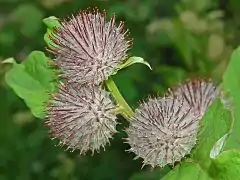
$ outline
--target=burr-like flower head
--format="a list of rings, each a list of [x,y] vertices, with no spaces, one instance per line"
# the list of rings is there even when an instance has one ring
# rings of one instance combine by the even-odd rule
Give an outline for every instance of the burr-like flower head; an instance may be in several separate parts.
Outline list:
[[[148,102],[143,103],[136,109],[135,114],[127,130],[128,138],[127,140],[131,147],[130,151],[134,152],[139,157],[143,158],[144,165],[149,164],[153,167],[158,166],[162,167],[168,164],[172,164],[177,161],[181,160],[185,155],[189,154],[196,143],[198,130],[199,122],[205,113],[207,108],[218,95],[218,90],[210,81],[200,80],[193,80],[178,86],[169,93],[167,97],[161,98],[149,99]]]
[[[194,114],[200,118],[201,119],[205,113],[207,109],[212,102],[219,94],[219,90],[211,81],[202,79],[193,79],[195,80],[190,80],[178,86],[172,90],[172,94],[175,96],[181,97],[185,99],[184,104],[184,106],[190,106]]]
[[[82,87],[79,89],[74,88],[69,84],[65,85],[61,84],[59,88],[59,92],[57,94],[53,95],[50,101],[47,112],[48,114],[46,124],[50,129],[50,133],[53,137],[61,140],[59,145],[67,145],[68,149],[73,149],[71,150],[79,149],[83,154],[89,150],[92,150],[92,152],[99,150],[101,146],[103,147],[109,142],[109,138],[111,138],[112,134],[116,132],[116,117],[114,113],[115,106],[110,99],[108,93],[100,88],[96,88]]]
[[[182,106],[184,101],[181,99],[170,97],[162,98],[149,99],[148,102],[143,103],[136,109],[135,114],[131,122],[129,127],[126,131],[128,135],[128,139],[127,140],[131,147],[130,151],[134,152],[137,156],[143,158],[144,165],[149,164],[153,167],[158,166],[162,167],[168,164],[172,164],[177,161],[181,160],[185,155],[189,154],[196,142],[196,139],[198,127],[198,119],[190,112],[190,108]]]
[[[127,56],[127,51],[131,45],[131,41],[128,37],[128,31],[124,31],[124,24],[122,21],[117,27],[115,23],[115,16],[112,17],[108,23],[106,17],[106,12],[101,12],[97,10],[93,10],[92,12],[88,11],[82,11],[67,20],[61,22],[61,27],[55,29],[50,37],[53,42],[49,50],[51,52],[56,56],[55,62],[57,66],[59,66],[62,72],[62,76],[66,78],[70,82],[76,82],[80,83],[91,82],[98,84],[109,77],[115,68],[125,60]]]

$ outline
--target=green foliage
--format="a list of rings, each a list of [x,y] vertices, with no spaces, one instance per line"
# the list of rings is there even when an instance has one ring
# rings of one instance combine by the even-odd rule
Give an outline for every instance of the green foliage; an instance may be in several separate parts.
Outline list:
[[[230,95],[230,99],[225,100],[230,102],[227,102],[231,105],[230,106],[234,111],[233,115],[234,117],[234,124],[232,128],[233,128],[228,141],[226,145],[225,149],[236,148],[240,148],[239,134],[240,124],[240,78],[239,74],[240,70],[240,47],[233,52],[231,59],[225,72],[223,76],[223,87],[228,94]]]
[[[234,179],[238,180],[240,179],[239,175],[240,171],[240,151],[238,150],[227,150],[229,151],[225,151],[215,159],[212,162],[211,166],[209,170],[210,173],[214,179],[221,180],[230,180]]]
[[[226,143],[226,141],[229,135],[229,133],[225,134],[214,144],[214,145],[210,152],[210,157],[211,159],[215,159],[221,152],[223,149],[223,147]]]
[[[33,51],[27,58],[23,63],[19,64],[13,61],[13,67],[7,72],[5,77],[6,81],[10,87],[14,90],[16,94],[24,100],[27,105],[31,110],[34,116],[40,118],[44,118],[45,114],[45,109],[46,105],[45,105],[48,101],[49,97],[48,93],[54,92],[55,88],[55,84],[53,81],[56,75],[55,72],[48,67],[48,59],[43,52]]]
[[[60,25],[59,21],[57,20],[59,19],[54,16],[50,16],[50,17],[43,19],[43,23],[47,26],[48,29],[52,30],[56,27],[59,27]]]
[[[213,180],[208,174],[207,172],[202,169],[199,165],[193,162],[184,162],[174,168],[174,170],[173,170],[165,176],[162,180],[176,180],[174,179],[183,180]]]
[[[59,24],[58,18],[57,18],[53,16],[43,19],[43,23],[47,26],[47,31],[44,36],[44,41],[46,42],[47,46],[51,46],[50,45],[54,43],[50,40],[49,35],[51,35],[53,29],[57,27],[60,27],[60,22]]]
[[[207,169],[209,168],[211,162],[210,155],[211,150],[216,142],[223,136],[229,132],[231,127],[231,112],[227,109],[224,106],[220,100],[215,101],[208,110],[203,118],[200,123],[200,128],[198,140],[196,148],[193,151],[191,157],[199,163],[202,168]]]
[[[119,65],[113,72],[112,75],[117,74],[118,71],[122,69],[132,65],[136,63],[140,63],[145,65],[150,69],[152,69],[150,65],[147,61],[144,61],[144,59],[140,57],[131,57],[127,59],[124,63]]]

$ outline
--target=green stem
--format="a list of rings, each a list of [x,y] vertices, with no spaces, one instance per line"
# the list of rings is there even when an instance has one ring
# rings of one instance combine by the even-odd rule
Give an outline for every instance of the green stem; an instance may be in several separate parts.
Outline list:
[[[131,120],[130,119],[134,114],[133,110],[131,108],[125,100],[119,91],[115,83],[111,77],[108,77],[110,78],[106,81],[106,85],[108,89],[112,95],[115,99],[117,103],[122,109],[121,113],[123,117],[127,119],[127,120]]]

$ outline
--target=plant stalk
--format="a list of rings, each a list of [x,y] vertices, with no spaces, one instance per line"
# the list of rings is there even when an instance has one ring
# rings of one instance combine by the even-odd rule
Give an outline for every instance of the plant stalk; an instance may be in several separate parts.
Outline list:
[[[120,113],[126,120],[130,120],[131,118],[132,116],[133,118],[134,113],[130,106],[128,104],[123,97],[117,87],[115,83],[111,77],[110,76],[106,82],[106,85],[108,89],[116,101],[119,107],[120,106],[122,110]]]

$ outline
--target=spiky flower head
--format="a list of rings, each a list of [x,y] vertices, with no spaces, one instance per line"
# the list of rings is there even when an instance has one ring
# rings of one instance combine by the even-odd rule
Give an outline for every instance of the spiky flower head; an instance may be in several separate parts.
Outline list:
[[[186,82],[170,90],[170,93],[175,96],[181,97],[185,99],[184,104],[186,106],[190,106],[193,113],[201,119],[205,113],[207,109],[213,101],[219,94],[220,92],[218,88],[214,85],[214,83],[209,80],[201,79],[192,79],[194,80],[189,80]]]
[[[92,88],[86,87],[76,88],[69,84],[65,85],[61,84],[59,88],[59,92],[52,96],[47,111],[48,115],[45,123],[50,129],[50,133],[53,138],[57,138],[61,140],[59,145],[66,145],[68,149],[74,150],[79,149],[81,154],[85,154],[90,149],[92,152],[97,151],[102,147],[109,143],[109,138],[111,138],[112,134],[116,132],[116,116],[114,112],[115,106],[112,102],[107,92],[97,87]]]
[[[190,107],[183,107],[183,99],[181,99],[170,97],[165,97],[163,98],[158,98],[150,99],[146,102],[143,103],[136,109],[135,114],[131,122],[129,127],[126,131],[128,135],[127,140],[131,147],[130,151],[134,152],[137,156],[143,158],[143,165],[149,164],[153,167],[158,166],[162,167],[168,164],[172,164],[177,161],[180,161],[185,155],[189,154],[196,142],[196,138],[198,127],[198,120],[190,111]]]
[[[62,76],[66,78],[70,82],[76,82],[80,83],[91,82],[98,84],[109,77],[115,68],[125,60],[127,56],[127,51],[131,45],[131,41],[128,37],[128,31],[124,30],[124,23],[122,22],[117,26],[115,23],[115,16],[111,17],[109,23],[106,18],[106,11],[101,12],[96,9],[91,11],[82,11],[68,19],[61,22],[61,27],[55,29],[50,37],[53,43],[50,47],[49,51],[53,53],[56,57],[55,62],[57,66],[59,66],[62,72]]]
[[[131,147],[130,151],[134,152],[137,156],[143,158],[143,165],[149,164],[153,167],[158,166],[162,167],[168,164],[174,164],[174,162],[179,161],[190,152],[196,143],[198,130],[199,122],[205,113],[207,108],[218,95],[218,89],[214,86],[212,82],[203,80],[192,80],[177,87],[168,93],[168,95],[163,98],[152,98],[142,104],[136,109],[135,114],[131,122],[129,127],[126,131],[128,135],[127,141]]]

